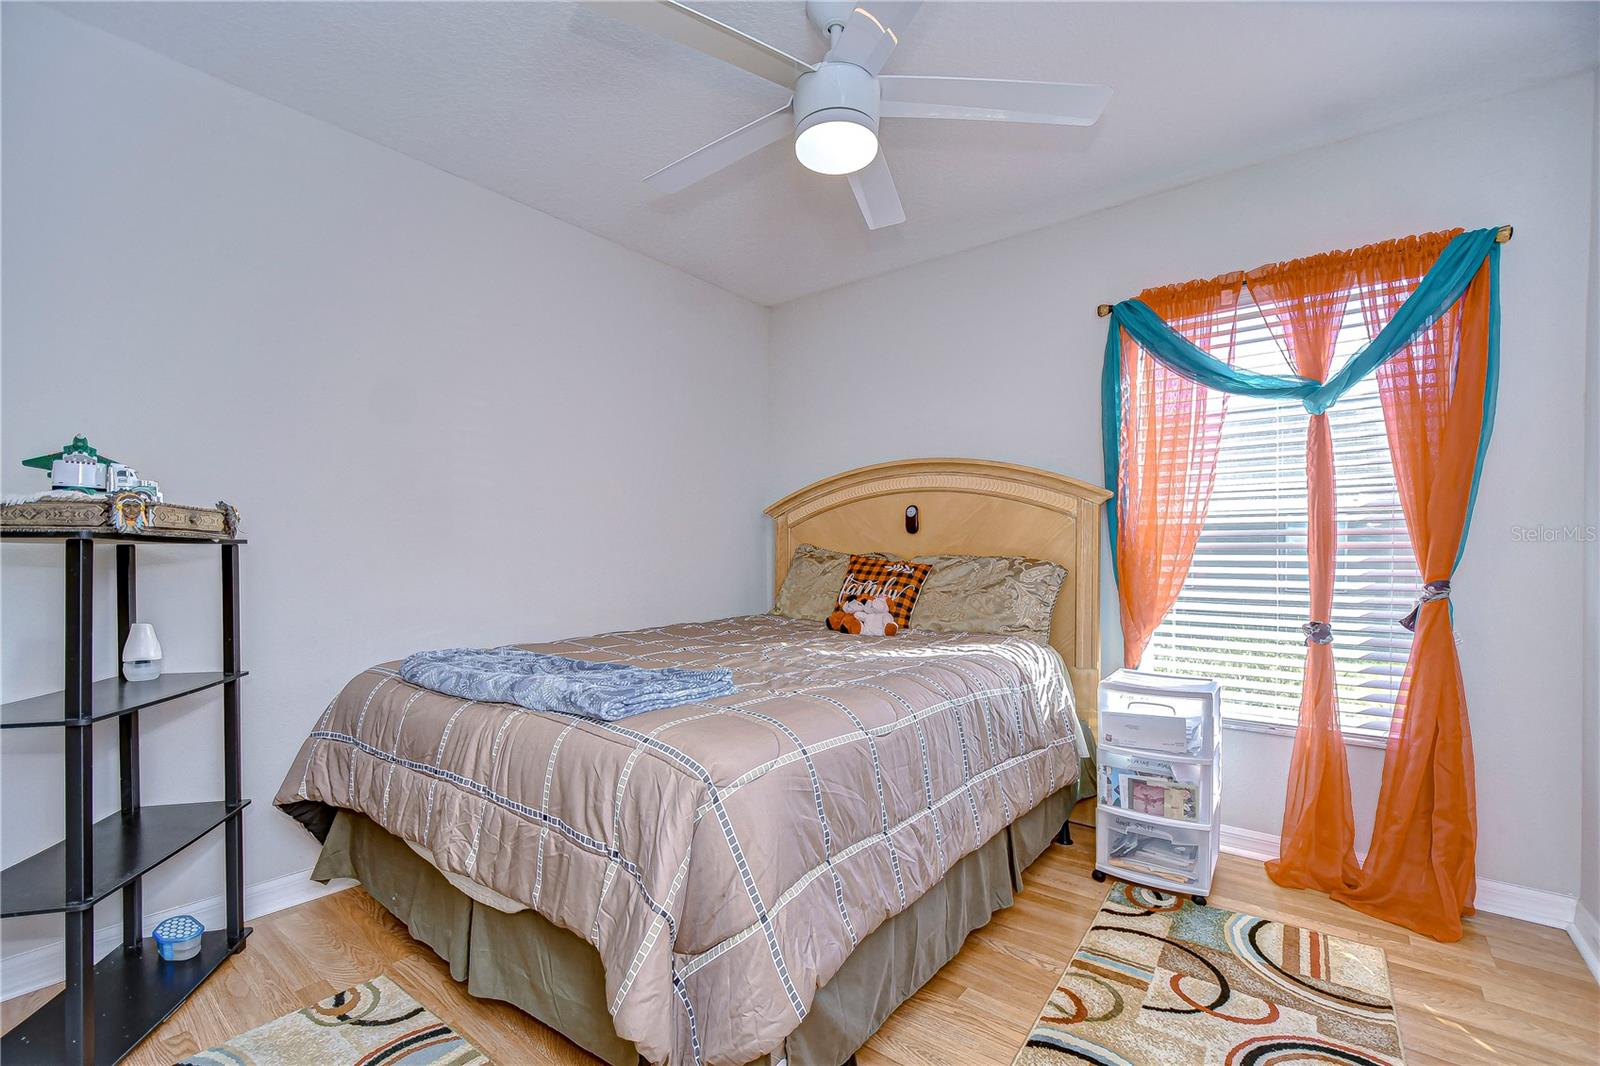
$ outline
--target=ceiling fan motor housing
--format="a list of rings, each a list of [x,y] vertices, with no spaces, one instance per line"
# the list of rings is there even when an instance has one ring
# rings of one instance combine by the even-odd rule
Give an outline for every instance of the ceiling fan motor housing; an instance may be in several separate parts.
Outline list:
[[[877,80],[863,68],[848,63],[824,62],[815,71],[801,75],[795,85],[793,108],[797,136],[813,125],[828,121],[850,121],[866,126],[876,133],[879,127],[880,89]]]
[[[857,6],[853,0],[808,0],[805,6],[808,21],[824,38],[828,37],[832,27],[843,27]]]

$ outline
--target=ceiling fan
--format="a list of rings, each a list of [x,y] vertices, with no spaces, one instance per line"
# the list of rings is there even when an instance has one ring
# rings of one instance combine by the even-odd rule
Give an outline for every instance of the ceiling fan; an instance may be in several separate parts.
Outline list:
[[[617,3],[593,0],[587,5],[792,89],[791,102],[649,175],[644,181],[663,193],[676,192],[791,134],[797,159],[812,172],[847,176],[869,230],[905,222],[905,213],[878,140],[882,118],[943,118],[1085,126],[1095,124],[1113,93],[1107,86],[990,79],[885,75],[880,73],[920,3],[891,0],[807,0],[804,10],[811,25],[828,40],[829,50],[817,64],[807,63],[674,0]]]

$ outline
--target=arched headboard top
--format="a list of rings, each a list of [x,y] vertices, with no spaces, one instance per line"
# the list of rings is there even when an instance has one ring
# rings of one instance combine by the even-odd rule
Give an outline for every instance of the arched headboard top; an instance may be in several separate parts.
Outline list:
[[[1099,557],[1101,509],[1111,494],[1103,487],[1046,470],[997,461],[951,458],[932,458],[881,463],[836,474],[793,492],[765,510],[775,523],[775,590],[781,586],[796,546],[805,543],[843,552],[883,552],[902,557],[939,554],[1020,556],[1057,562],[1068,570],[1054,612],[1050,642],[1062,656],[1072,676],[1080,717],[1093,724],[1099,675]],[[917,507],[916,532],[907,528],[906,508]]]
[[[793,492],[766,508],[765,514],[775,519],[788,514],[792,522],[854,499],[909,489],[933,488],[1008,497],[1073,514],[1079,501],[1101,506],[1112,494],[1103,487],[1044,469],[991,460],[946,458],[893,461],[861,467],[824,478]]]

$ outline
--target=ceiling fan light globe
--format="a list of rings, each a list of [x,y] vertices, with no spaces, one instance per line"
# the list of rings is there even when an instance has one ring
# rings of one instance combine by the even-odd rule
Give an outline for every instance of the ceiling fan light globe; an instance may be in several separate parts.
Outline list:
[[[864,123],[841,117],[810,123],[798,131],[795,141],[795,154],[801,164],[814,172],[829,175],[845,175],[857,172],[872,163],[878,153],[878,139],[876,133]]]

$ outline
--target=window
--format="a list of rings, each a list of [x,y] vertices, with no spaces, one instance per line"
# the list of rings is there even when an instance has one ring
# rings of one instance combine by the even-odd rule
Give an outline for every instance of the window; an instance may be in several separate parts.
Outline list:
[[[1213,495],[1189,574],[1175,604],[1151,640],[1140,666],[1153,671],[1214,677],[1224,688],[1224,718],[1290,726],[1297,722],[1304,657],[1302,626],[1309,614],[1305,448],[1308,414],[1300,403],[1230,396],[1221,439]],[[1400,625],[1421,586],[1395,485],[1375,377],[1371,374],[1329,410],[1337,487],[1338,542],[1332,617],[1338,698],[1344,732],[1385,738],[1410,646],[1411,634]],[[1245,293],[1237,313],[1235,366],[1268,374],[1290,373],[1288,359]],[[1335,371],[1370,338],[1358,304],[1353,300],[1343,320],[1333,366]]]

